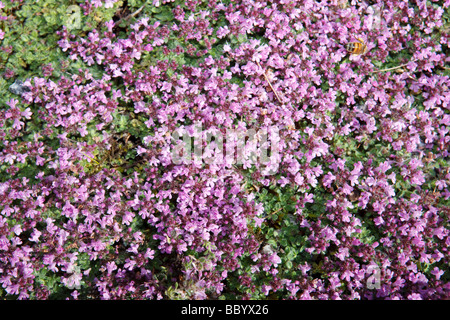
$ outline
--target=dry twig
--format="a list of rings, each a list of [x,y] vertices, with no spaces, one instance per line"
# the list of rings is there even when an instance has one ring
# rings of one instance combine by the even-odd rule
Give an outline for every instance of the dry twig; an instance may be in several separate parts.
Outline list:
[[[115,23],[115,25],[119,25],[122,21],[127,21],[132,18],[139,14],[144,8],[146,6],[144,5],[142,6],[134,12],[124,18],[122,18]]]
[[[400,65],[395,67],[384,69],[374,71],[371,73],[377,73],[387,71],[398,69],[403,67],[407,66],[409,62],[408,63]]]
[[[267,82],[271,88],[274,93],[276,97],[280,104],[281,103],[282,105],[282,102],[276,91],[273,87],[271,83],[266,74],[265,70],[263,69],[258,61],[256,61],[256,62],[261,69],[263,70],[264,74],[264,76]]]

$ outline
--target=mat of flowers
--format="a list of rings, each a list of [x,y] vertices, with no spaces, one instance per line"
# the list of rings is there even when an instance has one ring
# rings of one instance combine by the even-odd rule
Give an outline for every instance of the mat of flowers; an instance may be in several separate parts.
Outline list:
[[[0,277],[0,297],[7,299],[356,299],[449,299],[450,137],[450,1],[333,1],[247,0],[105,1],[1,0],[0,5]]]

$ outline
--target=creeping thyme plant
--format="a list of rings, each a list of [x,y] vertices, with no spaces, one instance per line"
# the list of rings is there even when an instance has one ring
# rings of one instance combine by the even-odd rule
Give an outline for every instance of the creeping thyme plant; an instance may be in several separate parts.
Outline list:
[[[0,0],[0,298],[7,299],[439,299],[449,298],[450,138],[450,1],[381,1],[159,0],[76,0]],[[196,138],[195,123],[209,132],[274,127],[279,129],[279,158],[275,174],[268,175],[258,163],[208,163],[201,161],[174,163],[172,132],[184,127]],[[357,42],[368,47],[365,54],[349,54],[346,45]]]

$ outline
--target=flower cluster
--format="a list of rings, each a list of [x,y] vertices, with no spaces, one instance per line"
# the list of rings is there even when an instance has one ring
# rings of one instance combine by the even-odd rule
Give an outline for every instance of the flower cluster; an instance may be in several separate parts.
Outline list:
[[[24,83],[31,89],[0,112],[0,174],[0,282],[5,294],[24,299],[70,298],[107,299],[219,298],[346,299],[441,299],[449,296],[450,138],[450,99],[448,67],[449,34],[442,22],[450,6],[426,2],[379,1],[375,4],[353,1],[262,1],[248,0],[225,2],[154,1],[153,6],[168,14],[160,17],[143,16],[126,28],[111,20],[81,37],[62,27],[58,44],[71,63],[82,66],[77,73],[54,77],[52,65],[44,65],[45,78],[36,77]],[[279,128],[279,155],[276,173],[268,176],[266,167],[245,163],[174,163],[171,153],[178,143],[171,134],[181,127],[196,138],[195,125],[200,123],[204,130]],[[345,46],[352,43],[368,46],[366,54],[350,54]],[[99,7],[103,1],[85,1],[85,14],[89,14],[89,6]],[[112,8],[114,1],[104,1],[105,7]]]

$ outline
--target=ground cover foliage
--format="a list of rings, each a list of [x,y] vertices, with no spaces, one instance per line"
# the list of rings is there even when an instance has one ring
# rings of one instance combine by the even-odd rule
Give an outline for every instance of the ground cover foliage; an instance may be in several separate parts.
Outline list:
[[[450,1],[197,1],[4,0],[0,1],[0,289],[0,297],[8,299],[443,299],[449,297],[450,133],[449,51]],[[258,129],[278,127],[281,147],[274,174],[267,175],[267,168],[247,159],[242,163],[209,163],[205,161],[174,163],[170,153],[178,143],[170,134],[183,127],[194,137],[234,129]],[[350,43],[368,46],[365,54],[350,54],[347,49]],[[192,130],[200,122],[203,134]]]

